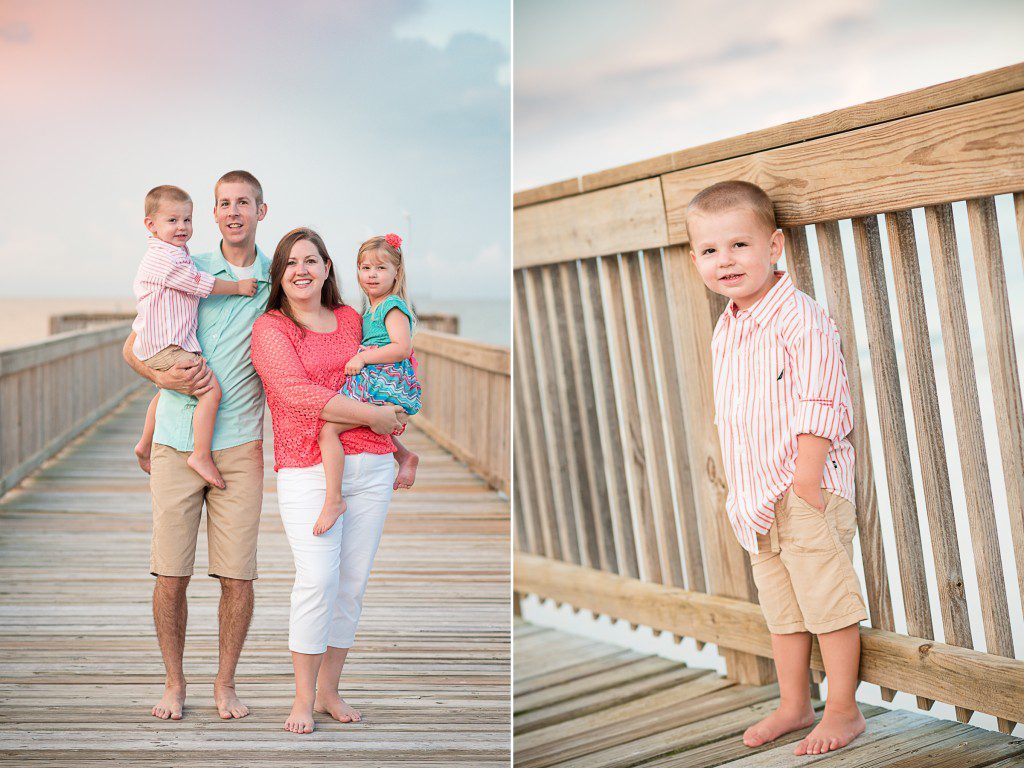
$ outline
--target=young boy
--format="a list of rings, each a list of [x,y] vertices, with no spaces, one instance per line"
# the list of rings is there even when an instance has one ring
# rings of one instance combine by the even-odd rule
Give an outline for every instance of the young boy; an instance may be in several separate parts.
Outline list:
[[[168,370],[178,362],[195,360],[201,351],[196,334],[199,299],[214,294],[223,295],[232,294],[252,296],[256,290],[256,280],[252,278],[238,281],[223,280],[197,270],[185,245],[192,235],[192,200],[184,190],[169,184],[151,189],[145,200],[145,225],[150,232],[147,251],[137,273],[133,286],[137,301],[137,317],[133,324],[136,337],[132,352],[150,368],[159,371]],[[212,458],[211,445],[221,393],[221,388],[214,377],[211,389],[199,397],[193,416],[194,448],[187,461],[188,466],[210,484],[224,489],[225,483]],[[155,425],[158,394],[151,402],[147,412],[143,435],[135,450],[141,467],[148,473]]]
[[[854,502],[854,451],[846,436],[852,430],[852,410],[846,369],[835,324],[820,305],[794,287],[788,275],[773,269],[783,250],[783,232],[777,228],[771,201],[763,190],[748,182],[726,181],[704,189],[688,204],[687,221],[691,257],[707,287],[731,300],[719,319],[712,341],[716,417],[729,489],[726,512],[738,540],[749,553],[759,599],[771,636],[781,698],[778,709],[745,731],[744,744],[754,747],[815,723],[810,701],[808,673],[812,634],[817,634],[828,680],[828,696],[822,720],[796,747],[794,755],[817,754],[843,747],[865,730],[865,721],[855,701],[860,654],[859,621],[869,618],[852,563],[852,540],[857,529]]]

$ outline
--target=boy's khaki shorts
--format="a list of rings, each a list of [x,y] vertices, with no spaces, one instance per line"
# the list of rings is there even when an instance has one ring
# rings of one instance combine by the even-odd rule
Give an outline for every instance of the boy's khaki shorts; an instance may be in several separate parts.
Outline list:
[[[212,452],[214,460],[226,483],[226,489],[211,487],[185,463],[190,453],[177,451],[166,445],[154,444],[151,456],[151,486],[153,513],[153,530],[151,556],[151,574],[182,577],[193,575],[197,538],[204,499],[207,507],[207,533],[209,553],[209,576],[253,581],[256,577],[256,548],[263,493],[264,469],[262,441],[258,440]]]
[[[826,505],[824,512],[819,511],[789,489],[776,506],[776,518],[768,535],[758,535],[758,553],[750,555],[753,575],[763,613],[771,634],[783,634],[807,631],[816,634],[831,632],[869,619],[859,580],[854,570],[852,541],[857,530],[856,513],[853,503],[842,497],[823,490]]]
[[[164,371],[168,370],[180,361],[183,362],[190,362],[199,358],[199,354],[188,351],[177,345],[170,345],[154,355],[144,360],[143,363],[152,370],[160,371]]]

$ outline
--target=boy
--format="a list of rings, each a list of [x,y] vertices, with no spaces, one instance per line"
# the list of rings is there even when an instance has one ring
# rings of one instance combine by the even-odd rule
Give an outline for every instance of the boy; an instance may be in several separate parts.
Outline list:
[[[749,553],[760,602],[771,636],[781,696],[778,709],[745,731],[744,744],[754,747],[815,723],[810,701],[808,672],[812,635],[817,634],[828,679],[828,696],[822,720],[795,748],[794,755],[819,754],[845,746],[865,730],[865,721],[855,701],[860,650],[858,623],[868,617],[852,558],[852,540],[856,532],[853,447],[845,437],[852,430],[852,411],[846,369],[835,324],[820,305],[794,287],[788,275],[773,269],[783,250],[783,232],[777,228],[771,201],[762,189],[747,182],[725,181],[702,190],[688,205],[687,220],[691,257],[708,289],[731,299],[714,330],[712,345],[716,417],[729,489],[726,511],[738,540]]]
[[[184,190],[169,184],[151,189],[145,200],[145,225],[150,233],[147,251],[137,273],[133,286],[137,301],[137,317],[132,326],[136,336],[132,351],[151,370],[166,371],[180,361],[192,361],[199,357],[200,347],[196,336],[199,299],[213,294],[254,296],[257,282],[253,278],[234,281],[220,279],[196,269],[186,245],[192,234],[192,200]],[[214,377],[209,391],[199,396],[193,415],[194,447],[186,464],[211,485],[224,489],[225,483],[213,459],[211,449],[216,416],[221,398],[220,386]],[[135,450],[141,467],[149,472],[159,393],[151,402],[147,412],[143,436]]]

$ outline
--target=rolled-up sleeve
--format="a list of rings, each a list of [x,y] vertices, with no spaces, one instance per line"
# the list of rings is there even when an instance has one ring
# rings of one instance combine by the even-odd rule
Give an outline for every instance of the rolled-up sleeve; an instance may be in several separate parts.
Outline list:
[[[143,281],[203,298],[209,296],[214,288],[216,278],[211,274],[199,271],[192,260],[187,254],[168,248],[151,247],[143,263],[140,275]]]
[[[278,407],[289,416],[297,420],[318,421],[325,406],[338,392],[310,381],[301,363],[292,339],[276,320],[265,315],[254,323],[252,334],[252,362],[266,389],[268,398],[273,399]]]
[[[850,391],[845,362],[841,351],[839,335],[833,324],[825,330],[812,326],[805,329],[796,337],[791,353],[795,364],[798,404],[795,425],[796,434],[813,434],[835,442],[849,434],[853,427]]]

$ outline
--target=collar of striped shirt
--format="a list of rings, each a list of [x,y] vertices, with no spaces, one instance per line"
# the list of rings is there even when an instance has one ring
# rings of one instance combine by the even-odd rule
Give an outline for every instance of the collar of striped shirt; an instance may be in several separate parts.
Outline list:
[[[761,326],[768,324],[786,301],[792,297],[796,289],[787,273],[777,270],[773,273],[779,278],[775,285],[756,303],[745,310],[740,309],[731,299],[727,307],[726,314],[729,318],[744,319],[748,317]]]

